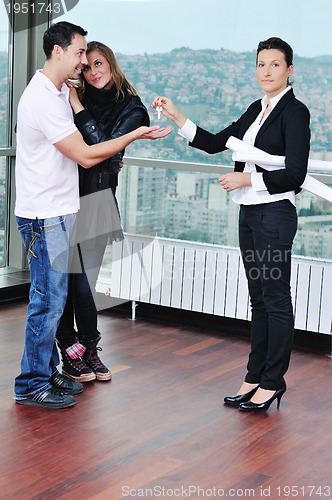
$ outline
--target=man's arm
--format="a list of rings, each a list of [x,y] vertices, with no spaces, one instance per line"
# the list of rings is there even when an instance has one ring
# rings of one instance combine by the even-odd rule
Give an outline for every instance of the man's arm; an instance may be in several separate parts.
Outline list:
[[[114,139],[99,143],[99,144],[87,145],[79,131],[75,132],[53,145],[64,155],[71,159],[85,168],[90,168],[95,165],[121,151],[131,143],[138,139],[148,139],[153,140],[165,137],[171,132],[172,127],[161,128],[157,126],[148,127],[142,126],[129,133]]]

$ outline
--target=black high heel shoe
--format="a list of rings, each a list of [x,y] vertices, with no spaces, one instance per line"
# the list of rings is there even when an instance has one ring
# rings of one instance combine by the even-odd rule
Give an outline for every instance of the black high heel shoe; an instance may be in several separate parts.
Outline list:
[[[246,393],[241,395],[236,395],[226,396],[224,399],[224,403],[230,406],[236,407],[238,408],[240,404],[249,401],[251,398],[256,392],[259,386],[258,384],[257,387]]]
[[[239,405],[239,409],[240,411],[249,412],[263,412],[268,410],[272,402],[276,399],[277,399],[277,409],[279,409],[281,399],[286,390],[285,386],[283,388],[276,390],[272,397],[266,401],[262,403],[254,403],[250,401],[244,402]]]

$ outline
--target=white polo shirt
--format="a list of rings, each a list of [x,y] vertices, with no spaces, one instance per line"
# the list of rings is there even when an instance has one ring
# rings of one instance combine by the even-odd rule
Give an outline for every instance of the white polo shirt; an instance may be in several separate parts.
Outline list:
[[[79,207],[78,169],[76,163],[58,151],[53,144],[78,131],[73,121],[73,114],[69,102],[69,89],[65,84],[58,90],[51,80],[38,70],[24,91],[19,102],[17,118],[17,144],[15,177],[16,181],[16,197],[15,216],[33,219],[37,218],[43,219],[77,212]]]

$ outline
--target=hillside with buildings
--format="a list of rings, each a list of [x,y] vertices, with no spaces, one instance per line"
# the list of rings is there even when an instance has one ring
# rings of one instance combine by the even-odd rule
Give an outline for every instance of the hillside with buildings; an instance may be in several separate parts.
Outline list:
[[[253,100],[261,98],[261,93],[255,78],[255,52],[240,53],[223,50],[207,50],[195,51],[188,48],[180,48],[164,54],[124,55],[118,53],[118,59],[125,74],[135,87],[149,110],[152,124],[164,125],[167,121],[164,117],[158,122],[156,112],[150,106],[157,93],[171,97],[183,112],[201,126],[213,132],[217,132],[239,117]],[[221,189],[216,175],[196,172],[185,172],[147,167],[132,166],[122,169],[118,194],[123,227],[128,232],[152,235],[233,246],[237,246],[237,206],[231,201],[231,197]],[[332,160],[332,58],[314,58],[310,59],[295,57],[293,78],[295,95],[307,105],[311,113],[311,128],[312,132],[311,157]],[[332,205],[304,191],[296,198],[301,222],[294,246],[294,253],[321,258],[332,258]],[[171,135],[160,141],[137,141],[127,148],[126,155],[147,158],[232,165],[231,155],[228,151],[211,156],[189,147],[174,127]],[[4,145],[7,111],[7,95],[6,56],[0,53],[0,139]]]
[[[180,48],[164,54],[126,55],[118,54],[118,58],[123,69],[128,78],[135,86],[148,108],[155,95],[160,94],[170,96],[184,113],[201,126],[213,132],[217,132],[239,117],[253,100],[261,98],[262,94],[256,81],[255,72],[255,52],[238,53],[223,49],[219,50],[192,50],[188,48]],[[325,159],[332,150],[332,58],[306,58],[294,56],[295,69],[292,78],[295,95],[307,105],[311,113],[311,125],[312,135],[311,150],[314,157]],[[188,148],[185,141],[173,134],[163,142],[163,147],[152,143],[151,148],[157,149],[159,158],[166,158],[184,161],[200,161],[231,164],[228,152],[210,158],[204,153]],[[156,114],[150,107],[150,116],[156,121]],[[140,148],[141,144],[134,144],[131,149]]]
[[[193,50],[183,47],[167,53],[136,55],[116,54],[125,74],[135,87],[149,110],[152,122],[157,124],[156,113],[149,107],[155,95],[160,94],[170,96],[184,113],[204,128],[217,132],[239,117],[252,101],[261,97],[261,93],[256,81],[255,72],[255,51],[240,53],[223,49],[217,50]],[[296,96],[307,105],[311,113],[312,144],[311,149],[317,159],[320,155],[324,158],[332,151],[332,57],[303,58],[294,56],[293,86]],[[210,157],[204,153],[188,148],[184,140],[176,136],[176,131],[161,143],[135,143],[128,148],[128,154],[174,160],[232,164],[230,156],[227,152]],[[0,146],[4,144],[6,121],[7,97],[7,54],[0,51]],[[166,123],[163,118],[160,123]]]

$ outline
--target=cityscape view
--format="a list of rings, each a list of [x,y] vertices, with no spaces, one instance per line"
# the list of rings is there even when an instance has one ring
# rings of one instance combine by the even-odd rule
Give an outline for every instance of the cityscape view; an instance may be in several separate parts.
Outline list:
[[[160,94],[170,96],[184,113],[201,126],[213,132],[217,132],[239,117],[253,100],[262,97],[255,76],[255,52],[238,53],[227,50],[193,50],[184,47],[165,54],[134,56],[118,54],[118,58],[124,72],[137,89],[148,109],[155,95]],[[196,241],[229,246],[237,246],[237,206],[219,186],[218,175],[199,172],[183,172],[162,169],[130,166],[122,169],[118,194],[120,209],[125,230],[129,232]],[[294,57],[293,87],[296,96],[307,105],[311,113],[311,159],[332,160],[332,118],[329,107],[324,104],[332,100],[332,56],[312,58]],[[294,246],[294,253],[307,256],[328,259],[332,258],[332,207],[330,203],[306,191],[297,196],[297,205],[299,216],[299,227]],[[188,162],[233,165],[230,151],[211,156],[188,146],[186,141],[174,131],[161,142],[135,142],[126,149],[127,156]],[[158,123],[155,111],[150,108],[151,123]],[[317,89],[317,75],[320,75],[321,86]],[[167,120],[162,118],[161,123],[165,124]]]
[[[155,95],[160,94],[170,96],[181,110],[196,123],[212,132],[217,132],[239,117],[253,100],[261,98],[261,94],[255,76],[255,51],[237,52],[224,49],[216,50],[193,50],[182,46],[167,53],[136,55],[116,54],[122,69],[136,89],[147,107],[151,118],[151,123],[164,125],[167,121],[164,117],[158,122],[156,112],[150,107]],[[198,241],[221,245],[237,246],[237,206],[220,187],[217,174],[160,169],[156,167],[126,166],[121,171],[118,194],[123,226],[127,232]],[[292,78],[295,95],[310,108],[312,137],[310,157],[323,160],[332,160],[332,117],[331,113],[332,91],[332,56],[307,58],[296,56],[294,62],[295,69]],[[328,259],[332,258],[332,205],[308,192],[302,192],[297,198],[300,225],[293,252],[307,256]],[[161,141],[138,141],[127,147],[126,156],[134,157],[232,166],[230,151],[211,156],[189,147],[174,127],[171,134]],[[7,146],[8,93],[7,53],[0,51],[0,147]],[[0,174],[0,224],[2,241],[5,219],[5,162],[3,157]]]

